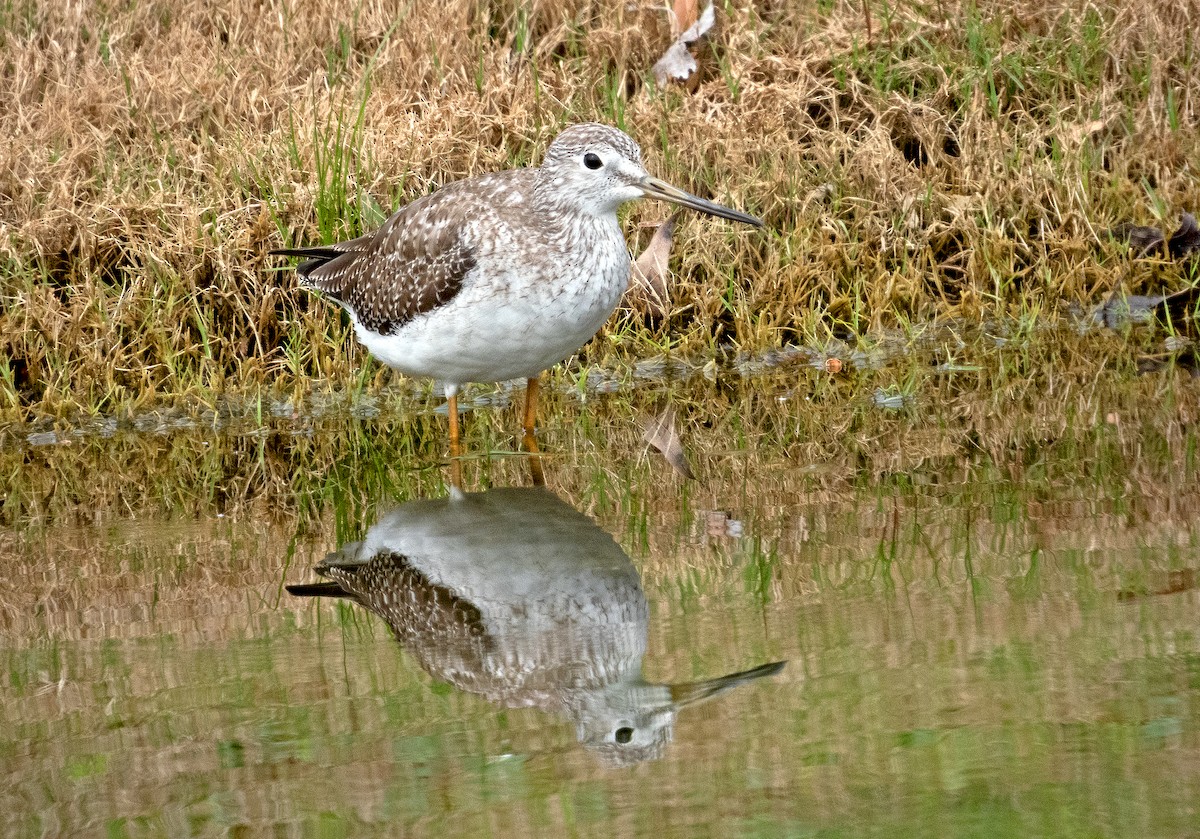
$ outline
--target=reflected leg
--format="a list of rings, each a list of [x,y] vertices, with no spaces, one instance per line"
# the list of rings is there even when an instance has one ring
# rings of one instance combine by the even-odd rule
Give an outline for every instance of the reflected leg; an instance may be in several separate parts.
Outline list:
[[[526,396],[523,423],[522,448],[530,454],[530,465],[532,482],[536,486],[544,486],[544,475],[535,435],[537,407],[537,400],[540,384],[540,379],[535,377],[527,380]]]
[[[461,466],[461,452],[459,418],[457,406],[457,385],[447,385],[445,390],[447,398],[447,403],[449,423],[451,485],[456,488],[461,488],[462,483]]]

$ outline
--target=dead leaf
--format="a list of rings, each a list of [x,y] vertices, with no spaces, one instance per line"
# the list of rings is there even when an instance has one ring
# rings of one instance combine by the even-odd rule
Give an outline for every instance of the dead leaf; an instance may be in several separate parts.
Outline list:
[[[678,39],[679,35],[691,27],[698,20],[698,0],[675,0],[671,14],[671,34],[673,39]]]
[[[668,311],[668,264],[673,241],[673,232],[680,213],[675,213],[659,225],[647,246],[633,264],[630,276],[630,283],[626,294],[630,301],[654,317],[664,317]]]
[[[1066,127],[1063,133],[1064,139],[1071,144],[1077,145],[1085,139],[1098,133],[1106,127],[1106,120],[1097,119],[1081,124],[1077,124]]]
[[[744,534],[744,521],[734,518],[730,512],[723,510],[712,510],[708,511],[698,511],[705,522],[707,535],[714,538],[728,537],[739,538]]]
[[[715,23],[715,13],[713,5],[709,3],[700,14],[696,22],[681,34],[652,68],[658,87],[664,87],[669,83],[681,84],[693,91],[699,82],[699,65],[695,56],[709,31]]]
[[[655,418],[647,422],[643,438],[645,442],[662,453],[667,462],[685,479],[694,479],[695,475],[688,464],[680,437],[676,428],[674,406],[669,406]]]

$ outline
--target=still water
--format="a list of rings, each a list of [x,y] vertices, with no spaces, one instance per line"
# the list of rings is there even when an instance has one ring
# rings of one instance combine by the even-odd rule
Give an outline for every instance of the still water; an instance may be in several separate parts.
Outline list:
[[[642,464],[655,476],[644,489],[606,494],[566,456],[549,467],[546,488],[523,485],[517,467],[480,478],[464,493],[438,488],[324,512],[302,525],[285,515],[159,519],[108,517],[96,524],[48,525],[4,532],[3,651],[0,824],[4,837],[356,836],[1195,836],[1200,829],[1200,529],[1200,492],[1193,485],[1130,481],[1099,493],[1071,481],[997,474],[986,480],[926,470],[915,480],[866,480],[837,490],[769,477],[704,486],[680,481],[663,463]]]

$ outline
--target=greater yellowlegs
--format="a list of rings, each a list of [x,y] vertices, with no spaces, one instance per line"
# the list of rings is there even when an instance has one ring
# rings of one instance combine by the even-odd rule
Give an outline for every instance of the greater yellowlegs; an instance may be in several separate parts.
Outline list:
[[[347,543],[315,567],[326,582],[287,586],[292,595],[349,598],[383,618],[403,645],[433,677],[506,707],[535,707],[573,719],[579,742],[608,762],[626,764],[659,756],[671,738],[678,711],[784,668],[783,661],[696,682],[665,684],[646,681],[641,666],[648,647],[649,608],[637,570],[621,547],[593,521],[545,489],[498,488],[482,493],[454,493],[449,498],[412,501],[394,508],[366,531],[363,541]]]
[[[442,380],[449,403],[451,452],[460,452],[456,396],[462,383],[527,379],[524,425],[526,443],[532,443],[539,373],[573,353],[596,333],[617,305],[628,284],[631,260],[616,214],[619,205],[643,197],[665,200],[704,213],[761,227],[761,220],[687,193],[646,173],[637,144],[620,130],[596,123],[569,126],[551,143],[541,166],[488,174],[454,182],[399,209],[376,231],[348,241],[322,246],[282,249],[271,253],[307,258],[296,268],[303,282],[341,304],[349,312],[359,340],[378,360],[405,374]]]

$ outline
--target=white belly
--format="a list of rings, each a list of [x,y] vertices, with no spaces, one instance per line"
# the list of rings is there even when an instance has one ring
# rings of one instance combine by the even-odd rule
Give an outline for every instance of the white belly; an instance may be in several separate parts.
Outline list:
[[[605,270],[589,274],[565,266],[562,275],[532,283],[519,281],[496,285],[485,278],[467,284],[452,301],[412,320],[396,334],[384,337],[367,331],[354,319],[357,336],[367,349],[382,362],[406,374],[432,378],[451,384],[531,378],[571,355],[598,331],[618,304],[627,285],[630,263],[622,238],[619,260],[608,259]]]

